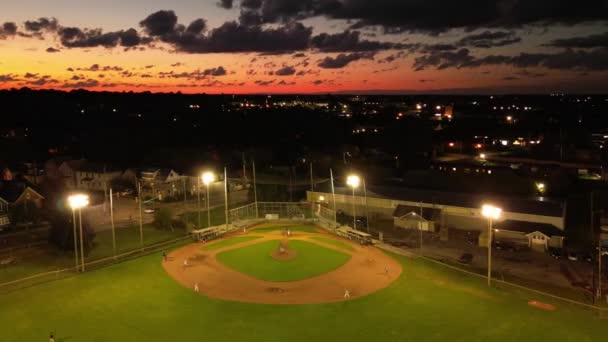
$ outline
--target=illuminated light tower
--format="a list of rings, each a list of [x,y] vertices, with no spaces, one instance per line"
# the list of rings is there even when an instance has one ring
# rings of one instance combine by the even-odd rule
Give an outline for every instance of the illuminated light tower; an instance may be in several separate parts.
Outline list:
[[[211,226],[210,213],[210,198],[209,194],[210,194],[209,188],[211,183],[215,181],[216,177],[213,173],[208,171],[209,172],[205,172],[201,175],[201,179],[203,183],[206,187],[206,194],[207,210],[208,224],[207,228]]]
[[[537,192],[542,196],[546,191],[546,187],[545,183],[541,182],[536,182],[535,185]]]
[[[481,209],[482,216],[488,219],[488,272],[487,274],[488,286],[491,286],[491,260],[492,238],[493,232],[492,228],[493,220],[496,220],[500,218],[502,213],[502,209],[498,207],[488,204],[484,204]]]
[[[68,203],[72,210],[73,218],[73,231],[74,237],[75,259],[75,266],[78,271],[78,245],[77,240],[76,217],[76,210],[78,210],[79,216],[80,243],[80,260],[81,270],[83,273],[85,269],[84,258],[83,232],[82,221],[82,208],[83,208],[89,205],[89,199],[88,195],[82,194],[75,194],[68,197]]]
[[[355,196],[355,192],[356,188],[360,185],[360,177],[356,175],[348,175],[346,184],[352,188],[352,196],[353,202],[352,200],[353,208],[353,227],[356,231],[356,211]]]

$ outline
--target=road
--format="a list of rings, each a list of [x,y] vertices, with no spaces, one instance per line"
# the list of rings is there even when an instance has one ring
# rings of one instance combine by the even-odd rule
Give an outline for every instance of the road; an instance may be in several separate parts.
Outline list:
[[[114,221],[116,227],[123,227],[139,223],[139,205],[133,197],[122,197],[120,198],[115,198],[113,202],[114,206]],[[86,219],[95,231],[101,231],[111,229],[111,221],[109,209],[109,203],[105,206],[101,204],[87,208],[83,213],[84,218]],[[198,204],[197,200],[190,200],[186,202],[160,203],[149,204],[144,207],[165,208],[170,208],[175,216],[188,212],[196,211],[198,208]],[[245,203],[248,199],[248,190],[234,191],[229,194],[230,207],[234,207],[241,203]],[[210,205],[211,209],[224,206],[224,197],[219,195],[211,197]],[[150,223],[154,220],[154,215],[143,213],[143,224]],[[206,204],[203,198],[201,204],[202,211],[206,210]]]

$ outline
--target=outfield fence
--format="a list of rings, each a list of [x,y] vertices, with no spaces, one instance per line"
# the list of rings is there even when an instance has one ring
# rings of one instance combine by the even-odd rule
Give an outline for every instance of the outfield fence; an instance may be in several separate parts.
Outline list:
[[[152,245],[142,247],[142,248],[113,256],[84,263],[86,271],[94,270],[136,258],[142,256],[157,252],[163,249],[179,245],[191,240],[190,235]],[[80,264],[79,267],[73,266],[74,267],[63,268],[26,277],[2,283],[0,283],[0,294],[8,293],[14,291],[44,283],[61,279],[80,274]]]

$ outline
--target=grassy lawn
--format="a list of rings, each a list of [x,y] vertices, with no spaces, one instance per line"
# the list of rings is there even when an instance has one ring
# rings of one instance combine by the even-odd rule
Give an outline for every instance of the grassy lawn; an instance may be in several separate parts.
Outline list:
[[[68,268],[74,266],[74,251],[63,251],[59,250],[52,245],[44,245],[36,248],[35,254],[19,257],[16,264],[0,268],[0,283],[6,282],[42,273]],[[141,248],[140,239],[139,226],[133,226],[125,228],[116,229],[116,237],[117,253],[120,254]],[[86,262],[93,261],[113,256],[112,234],[110,230],[101,232],[97,232],[94,242],[95,246],[85,258]],[[164,231],[156,229],[150,223],[143,227],[144,246],[148,246],[175,239],[186,235],[186,232],[182,230],[170,231]]]
[[[249,241],[261,238],[263,236],[238,236],[240,237],[235,237],[227,239],[221,241],[206,245],[205,246],[201,248],[201,250],[208,251],[217,249]]]
[[[324,243],[333,245],[337,247],[351,251],[355,250],[352,246],[342,241],[322,236],[313,236],[310,238]]]
[[[283,230],[288,229],[292,232],[298,232],[317,233],[317,230],[312,226],[308,226],[302,225],[304,226],[277,226],[258,228],[253,229],[252,231],[256,232],[265,233],[279,230]]]
[[[180,286],[166,275],[159,262],[160,256],[156,254],[105,268],[79,276],[45,284],[0,296],[0,320],[1,340],[8,342],[44,341],[51,330],[57,334],[57,341],[178,341],[182,342],[207,341],[359,341],[564,341],[588,342],[604,340],[608,331],[608,325],[587,311],[560,303],[556,311],[547,312],[526,305],[528,299],[544,299],[523,294],[517,296],[499,289],[487,289],[483,279],[472,278],[429,263],[396,257],[404,266],[403,276],[390,287],[366,297],[341,303],[314,305],[260,305],[212,300]]]
[[[297,257],[290,260],[276,260],[269,255],[276,251],[279,245],[279,240],[271,240],[237,249],[221,252],[216,256],[218,261],[231,268],[259,279],[270,281],[294,281],[313,277],[335,269],[344,264],[350,259],[350,255],[323,247],[309,242],[294,240],[289,241],[289,247],[297,252]]]

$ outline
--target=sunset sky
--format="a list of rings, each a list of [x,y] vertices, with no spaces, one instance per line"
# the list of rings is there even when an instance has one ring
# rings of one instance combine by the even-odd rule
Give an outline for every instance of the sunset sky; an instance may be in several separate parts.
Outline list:
[[[0,89],[22,87],[69,90],[79,88],[92,90],[203,93],[316,93],[339,92],[401,93],[430,91],[452,93],[608,92],[608,0],[471,0],[467,1],[421,0],[140,0],[1,0],[0,5]]]

